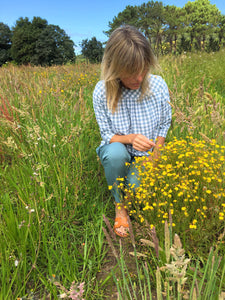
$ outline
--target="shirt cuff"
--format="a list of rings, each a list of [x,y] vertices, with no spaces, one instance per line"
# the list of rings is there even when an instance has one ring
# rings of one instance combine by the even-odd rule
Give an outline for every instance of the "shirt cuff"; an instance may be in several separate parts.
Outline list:
[[[160,129],[158,133],[158,137],[159,136],[166,138],[167,134],[168,131],[170,126],[166,126],[168,127],[162,128]]]

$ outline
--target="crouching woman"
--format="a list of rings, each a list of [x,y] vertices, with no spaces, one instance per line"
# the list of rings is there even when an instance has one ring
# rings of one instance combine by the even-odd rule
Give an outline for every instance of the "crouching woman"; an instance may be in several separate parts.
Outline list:
[[[138,173],[135,167],[135,157],[144,156],[149,160],[151,151],[156,156],[158,152],[157,150],[164,145],[166,136],[171,123],[171,107],[169,103],[169,95],[168,88],[164,80],[159,76],[153,75],[150,73],[152,69],[157,63],[149,42],[139,30],[133,27],[127,25],[118,28],[112,33],[106,45],[102,62],[102,80],[97,83],[93,95],[93,104],[97,122],[99,126],[102,139],[100,146],[96,150],[104,169],[107,182],[111,189],[112,194],[115,201],[115,211],[116,215],[115,219],[114,230],[117,235],[124,237],[128,236],[129,226],[127,220],[128,213],[122,204],[123,198],[123,194],[118,188],[119,180],[124,180],[125,184],[135,187],[139,185]]]

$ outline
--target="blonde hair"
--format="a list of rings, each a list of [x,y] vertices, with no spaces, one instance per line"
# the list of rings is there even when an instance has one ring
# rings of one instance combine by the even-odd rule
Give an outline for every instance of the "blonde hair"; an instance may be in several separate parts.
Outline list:
[[[139,30],[134,27],[128,25],[124,25],[114,30],[107,42],[102,62],[102,78],[105,82],[108,108],[114,112],[115,112],[122,93],[122,84],[119,78],[124,75],[137,75],[147,72],[141,86],[141,100],[148,91],[148,78],[151,67],[157,66],[157,63],[149,42]]]

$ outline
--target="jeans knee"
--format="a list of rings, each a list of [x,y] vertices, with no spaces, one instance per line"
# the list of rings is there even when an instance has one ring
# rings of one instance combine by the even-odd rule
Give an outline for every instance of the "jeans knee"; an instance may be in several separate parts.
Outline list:
[[[107,147],[107,149],[102,149],[104,150],[100,158],[103,163],[108,163],[112,165],[112,167],[117,165],[120,164],[125,164],[126,162],[130,162],[131,158],[131,157],[126,148],[123,144],[116,142],[102,147]]]

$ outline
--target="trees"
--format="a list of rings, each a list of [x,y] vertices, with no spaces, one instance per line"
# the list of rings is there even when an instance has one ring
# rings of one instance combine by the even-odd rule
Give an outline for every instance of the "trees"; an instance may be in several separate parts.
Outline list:
[[[48,66],[56,64],[56,65],[75,61],[74,44],[72,40],[68,36],[59,26],[52,25],[48,25],[47,21],[38,17],[34,17],[31,23],[28,18],[20,18],[16,23],[12,30],[13,35],[12,40],[12,45],[11,49],[12,57],[15,62],[19,64],[30,64]]]
[[[172,6],[167,5],[165,8],[164,19],[166,26],[164,31],[168,41],[170,44],[170,50],[171,54],[172,52],[176,53],[177,49],[177,44],[178,36],[183,33],[184,23],[184,10],[173,5]]]
[[[186,21],[187,29],[190,33],[191,40],[191,44],[195,38],[195,44],[196,48],[200,50],[205,48],[206,36],[210,37],[217,29],[217,26],[219,22],[220,17],[220,13],[216,6],[211,4],[209,0],[197,0],[193,2],[189,1],[184,7],[186,14]]]
[[[108,36],[118,27],[124,24],[128,24],[130,25],[137,26],[139,17],[139,10],[137,6],[132,6],[128,5],[123,11],[118,14],[118,16],[114,17],[112,22],[109,22],[109,27],[111,28],[107,31],[105,31],[105,34]]]
[[[17,63],[20,64],[26,64],[30,63],[32,57],[35,53],[35,44],[38,34],[37,30],[35,30],[35,26],[32,26],[32,24],[29,20],[28,18],[20,18],[20,19],[16,21],[16,24],[14,28],[13,26],[12,33],[13,31],[12,44],[11,51],[13,60]]]
[[[110,35],[114,29],[122,25],[127,24],[132,25],[139,28],[154,46],[157,53],[162,43],[162,38],[164,30],[164,18],[163,3],[156,1],[150,1],[139,6],[127,6],[123,11],[119,13],[117,17],[114,17],[112,22],[109,22],[110,29],[104,32],[108,35]]]
[[[154,44],[153,42],[155,53],[159,53],[160,49],[162,46],[162,42],[164,34],[165,25],[164,18],[164,14],[163,3],[161,2],[155,1],[150,1],[146,3],[143,3],[139,8],[139,19],[137,23],[138,25],[143,31],[145,35],[149,40],[151,42],[153,38],[154,40]]]
[[[222,42],[225,46],[225,40],[223,40],[225,36],[225,15],[222,15],[219,20],[218,28],[218,32],[219,44],[222,44]]]
[[[35,16],[31,22],[28,18],[19,18],[12,30],[6,25],[0,22],[0,66],[6,62],[12,60],[18,64],[27,64],[47,66],[63,64],[69,62],[74,62],[76,58],[74,51],[74,43],[65,32],[58,26],[48,24],[47,20]]]
[[[12,33],[9,27],[10,26],[5,25],[4,23],[0,22],[0,66],[1,66],[5,63],[11,60],[11,56],[10,51],[11,45]]]
[[[65,33],[64,31],[57,26],[53,25],[48,25],[40,34],[36,42],[35,53],[32,58],[31,63],[38,65],[45,65],[49,66],[54,64],[57,65],[63,64],[67,62],[75,62],[75,56],[73,47],[73,43]]]
[[[183,8],[179,8],[175,6],[165,5],[161,2],[152,0],[137,6],[133,6],[129,5],[109,22],[109,29],[103,32],[109,37],[113,30],[122,25],[129,24],[139,28],[150,42],[156,54],[177,53],[194,50],[216,51],[225,45],[225,16],[220,13],[216,6],[211,4],[209,0],[197,0],[187,2]],[[0,66],[6,62],[12,60],[19,64],[29,64],[47,66],[75,61],[74,44],[67,34],[58,26],[48,24],[47,20],[35,16],[31,22],[28,18],[21,18],[16,21],[16,25],[11,29],[6,25],[0,22]],[[103,55],[103,45],[94,37],[90,40],[86,39],[81,42],[82,54],[92,62],[100,62]]]
[[[103,46],[101,42],[99,41],[97,41],[96,37],[94,37],[90,40],[86,39],[82,41],[81,46],[82,50],[82,54],[83,54],[85,58],[89,59],[89,61],[93,63],[97,63],[101,61],[102,60],[103,52]]]
[[[133,25],[139,28],[149,40],[153,48],[157,54],[162,54],[170,52],[176,53],[180,53],[183,51],[189,51],[193,49],[211,51],[219,50],[220,46],[225,44],[225,16],[220,13],[216,6],[211,4],[209,0],[197,0],[193,1],[189,1],[182,9],[175,6],[165,5],[161,2],[157,1],[150,1],[139,6],[128,6],[114,18],[112,22],[109,22],[109,30],[104,32],[108,35],[116,28],[124,24],[128,24]]]

